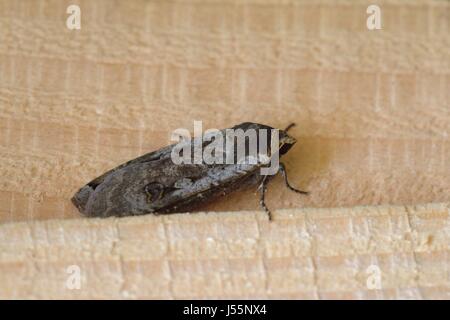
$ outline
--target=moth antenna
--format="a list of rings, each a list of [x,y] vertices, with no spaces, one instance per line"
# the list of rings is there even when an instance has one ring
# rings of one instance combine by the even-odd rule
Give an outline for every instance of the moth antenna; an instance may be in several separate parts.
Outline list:
[[[286,132],[292,128],[293,127],[297,125],[294,123],[292,123],[288,125],[284,130]]]

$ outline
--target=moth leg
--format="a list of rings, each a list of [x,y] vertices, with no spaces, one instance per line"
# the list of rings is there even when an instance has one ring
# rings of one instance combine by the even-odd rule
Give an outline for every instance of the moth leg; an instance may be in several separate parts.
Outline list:
[[[267,214],[270,222],[272,219],[272,215],[270,211],[267,207],[265,203],[265,193],[267,188],[268,176],[269,175],[265,175],[263,178],[261,183],[258,189],[261,189],[260,205],[264,210]]]
[[[297,193],[306,195],[310,194],[308,192],[299,190],[291,186],[288,181],[287,174],[285,167],[286,166],[282,163],[279,163],[279,170],[282,174],[283,175],[286,186],[291,190]]]

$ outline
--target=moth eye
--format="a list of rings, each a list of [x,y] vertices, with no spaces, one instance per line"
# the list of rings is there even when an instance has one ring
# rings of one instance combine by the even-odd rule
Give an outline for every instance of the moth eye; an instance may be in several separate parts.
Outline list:
[[[288,152],[290,148],[291,148],[293,144],[287,143],[282,143],[284,144],[280,145],[279,152],[280,155],[283,155]]]
[[[155,182],[154,182],[147,184],[144,188],[144,192],[145,192],[147,196],[149,201],[155,201],[160,200],[164,192],[164,185],[160,184],[162,183]]]

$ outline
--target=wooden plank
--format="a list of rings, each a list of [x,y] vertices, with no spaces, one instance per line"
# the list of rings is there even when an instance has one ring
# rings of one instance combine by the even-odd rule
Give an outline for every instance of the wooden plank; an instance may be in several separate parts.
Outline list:
[[[285,159],[293,183],[311,192],[310,198],[299,197],[281,188],[280,179],[274,182],[269,194],[271,208],[322,207],[387,204],[450,202],[449,82],[450,78],[450,3],[441,1],[379,1],[382,11],[382,30],[369,31],[366,27],[368,1],[277,2],[269,0],[231,3],[211,1],[172,3],[161,1],[129,1],[112,4],[108,1],[81,1],[82,30],[68,30],[65,25],[67,1],[41,1],[37,3],[2,0],[0,14],[0,29],[4,35],[0,45],[0,191],[1,197],[0,222],[58,218],[74,218],[80,216],[69,200],[77,189],[106,170],[132,158],[168,144],[171,131],[181,126],[193,130],[193,120],[202,120],[205,128],[225,128],[246,120],[282,127],[293,121],[299,125],[292,132],[300,141]],[[204,208],[211,211],[258,210],[258,199],[249,191]]]
[[[450,205],[442,203],[412,206],[374,206],[333,209],[294,209],[277,211],[273,223],[261,212],[214,212],[182,215],[150,216],[116,219],[88,219],[54,220],[0,224],[0,298],[164,298],[383,298],[450,299],[448,271],[450,230]],[[80,289],[73,289],[69,267],[79,268]]]
[[[334,298],[449,298],[448,267],[448,205],[450,201],[450,63],[450,2],[435,0],[380,0],[382,30],[368,31],[366,9],[373,1],[281,1],[269,0],[235,1],[193,0],[178,2],[137,0],[131,1],[28,1],[0,0],[0,234],[0,297],[133,298],[253,297]],[[311,192],[306,198],[287,191],[279,177],[270,182],[267,203],[276,213],[277,221],[268,225],[252,190],[236,194],[203,208],[208,214],[100,220],[82,219],[69,200],[78,187],[120,163],[168,144],[171,131],[180,127],[193,130],[193,120],[202,120],[205,128],[225,128],[244,121],[259,122],[282,128],[293,121],[299,125],[291,131],[299,142],[284,159],[292,184]],[[67,7],[71,3],[80,5],[82,17],[81,30],[66,29]],[[77,264],[82,270],[82,290],[67,290],[67,266]],[[382,270],[382,290],[367,290],[367,269],[372,263]]]

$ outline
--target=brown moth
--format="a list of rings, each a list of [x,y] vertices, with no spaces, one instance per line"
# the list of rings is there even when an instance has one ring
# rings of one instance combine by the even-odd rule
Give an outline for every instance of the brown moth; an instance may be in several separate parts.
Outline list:
[[[286,132],[295,124],[290,125],[283,131],[261,124],[246,122],[227,129],[219,130],[216,134],[188,140],[184,142],[184,149],[180,149],[178,144],[170,145],[127,162],[107,172],[93,180],[79,190],[72,198],[73,204],[85,215],[95,217],[124,216],[150,214],[161,214],[190,211],[204,203],[248,186],[258,186],[261,191],[260,204],[271,220],[271,214],[264,201],[267,183],[273,175],[263,174],[261,170],[268,169],[275,158],[284,156],[297,141]],[[206,150],[214,145],[221,147],[214,150],[215,156],[220,155],[229,161],[211,163],[205,160],[177,163],[174,159],[174,154],[186,156],[188,160],[194,157],[190,151],[199,146]],[[285,166],[280,162],[275,173],[281,173],[288,188],[300,194],[307,194],[307,192],[295,189],[288,182]],[[219,140],[220,136],[228,138],[230,132],[244,132],[244,151],[239,155],[239,136]],[[256,154],[250,154],[252,149],[249,132],[256,136]],[[276,140],[271,133],[279,133]]]

